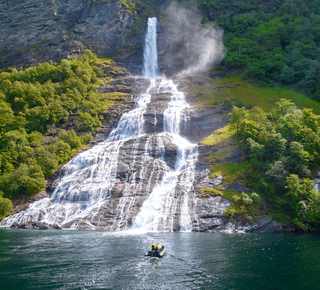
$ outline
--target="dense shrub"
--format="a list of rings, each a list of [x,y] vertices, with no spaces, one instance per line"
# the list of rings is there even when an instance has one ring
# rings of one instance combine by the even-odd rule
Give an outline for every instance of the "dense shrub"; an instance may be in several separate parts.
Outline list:
[[[98,62],[97,56],[87,50],[82,57],[78,58],[73,57],[69,60],[63,60],[59,63],[43,63],[36,67],[30,67],[24,70],[11,68],[0,73],[0,191],[5,197],[26,196],[32,196],[45,188],[45,179],[81,149],[92,141],[91,133],[96,131],[101,125],[99,115],[103,110],[106,101],[96,92],[99,85],[99,77],[102,73],[97,66]],[[54,129],[64,123],[71,116],[76,119],[77,126],[73,130],[67,131]],[[0,197],[0,218],[7,213],[11,203],[6,198]]]
[[[300,110],[290,101],[284,99],[277,103],[273,111],[268,115],[258,108],[249,109],[234,107],[230,115],[230,128],[237,131],[237,137],[241,143],[250,165],[247,178],[252,188],[267,199],[278,213],[305,228],[319,225],[320,207],[318,194],[313,190],[312,173],[316,170],[320,161],[320,135],[320,116],[314,115],[310,109]],[[259,203],[260,197],[253,192],[249,201],[249,196],[242,195],[241,199],[243,204],[249,204],[253,201]]]

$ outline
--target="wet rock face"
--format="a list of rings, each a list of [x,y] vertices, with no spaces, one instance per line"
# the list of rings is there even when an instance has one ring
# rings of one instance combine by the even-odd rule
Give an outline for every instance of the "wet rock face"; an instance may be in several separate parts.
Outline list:
[[[108,150],[108,145],[99,144],[100,148],[99,153],[88,150],[86,157],[82,156],[79,160],[62,167],[52,189],[58,193],[51,193],[51,197],[56,194],[61,204],[57,204],[47,196],[38,202],[45,204],[40,211],[30,204],[28,211],[18,213],[21,223],[12,223],[11,228],[22,229],[38,229],[42,230],[55,229],[59,227],[66,229],[80,229],[87,230],[91,229],[112,230],[118,230],[130,228],[143,203],[155,187],[162,179],[165,173],[173,169],[177,158],[177,146],[168,133],[159,135],[147,135],[121,142],[118,156],[114,161],[115,171],[110,171],[103,180],[98,177],[109,169],[108,159],[113,158],[113,154],[105,156],[103,151]],[[95,200],[88,191],[94,184],[101,182],[101,192],[106,196],[92,208],[81,216],[70,219],[66,218],[68,214],[79,210],[82,204],[86,206]],[[67,186],[70,191],[67,195],[59,195],[59,187]],[[45,215],[50,218],[52,225],[42,222]],[[75,176],[70,179],[75,166],[79,167]],[[64,204],[70,204],[70,207],[64,207]],[[92,184],[89,177],[88,175],[92,176]],[[89,181],[89,187],[84,186]]]
[[[23,199],[24,200],[19,199],[15,199],[11,202],[13,202],[14,210],[15,213],[18,213],[27,209],[31,203],[32,203],[41,199],[49,197],[49,194],[45,191],[41,191],[41,192],[32,197],[28,197]]]
[[[153,189],[160,181],[166,172],[175,166],[177,147],[168,135],[158,136],[145,136],[126,141],[120,146],[116,167],[116,173],[107,197],[99,203],[98,209],[89,219],[77,218],[63,224],[63,228],[91,229],[114,230],[128,229],[132,224],[142,205]],[[158,148],[159,143],[166,143],[163,158],[159,159],[160,152]]]
[[[217,196],[213,197],[208,197],[203,199],[199,198],[193,212],[194,218],[193,231],[201,231],[199,232],[217,230],[224,228],[226,223],[230,220],[224,216],[224,211],[230,207],[230,201],[227,199],[222,199]]]
[[[206,107],[192,107],[185,112],[188,116],[189,122],[184,123],[181,128],[181,134],[189,140],[194,143],[199,143],[205,138],[209,136],[212,132],[226,125],[228,121],[225,112],[219,109]]]
[[[150,134],[159,133],[163,131],[164,123],[164,117],[163,113],[167,107],[167,103],[170,101],[171,95],[172,94],[165,94],[157,93],[152,95],[151,103],[150,104],[145,114],[144,115],[145,125],[144,129],[146,133]]]
[[[163,119],[171,97],[171,93],[164,93],[154,90],[151,94],[151,101],[147,106],[143,114],[145,135],[132,139],[121,141],[116,158],[113,163],[114,168],[110,173],[104,174],[109,171],[108,159],[113,158],[114,154],[104,155],[109,149],[102,141],[106,139],[112,129],[117,123],[121,115],[133,109],[136,105],[130,97],[126,101],[124,105],[115,108],[104,118],[114,118],[114,123],[103,121],[103,127],[94,140],[95,150],[91,152],[92,146],[87,151],[87,155],[62,167],[48,182],[47,190],[52,197],[57,189],[59,197],[59,187],[67,186],[70,190],[70,194],[60,196],[61,207],[51,200],[46,192],[41,193],[21,206],[18,202],[15,210],[20,217],[20,223],[14,222],[10,227],[17,229],[34,229],[45,230],[56,229],[109,230],[114,231],[129,229],[140,211],[142,206],[151,193],[164,177],[166,173],[176,168],[178,153],[178,147],[170,134],[162,133],[164,124]],[[214,188],[223,184],[223,177],[209,178],[210,171],[203,159],[210,153],[210,148],[201,144],[198,148],[198,161],[194,169],[194,176],[193,189],[189,192],[188,205],[192,226],[192,231],[205,232],[269,232],[282,231],[283,227],[271,217],[257,219],[253,224],[248,225],[240,221],[230,222],[229,218],[224,216],[224,211],[230,207],[230,200],[217,196],[204,196],[198,191],[206,187]],[[210,108],[195,108],[191,107],[185,111],[188,122],[181,124],[181,131],[193,142],[198,142],[220,126],[225,126],[224,111],[215,111]],[[185,182],[177,183],[172,195],[169,212],[177,213],[172,215],[172,228],[164,227],[158,229],[165,231],[171,230],[180,231],[180,213],[182,209],[186,190]],[[125,87],[135,100],[139,94],[145,92],[150,83],[149,79],[126,77],[114,80],[110,83],[112,87]],[[100,194],[104,194],[104,198],[91,210],[83,215],[67,220],[68,214],[79,210],[79,204],[87,204],[91,197],[93,187],[101,182]],[[45,204],[40,211],[32,206],[32,202],[41,202]],[[229,186],[239,192],[246,191],[246,188],[236,185]],[[63,177],[73,172],[77,166],[79,170],[72,179]],[[51,225],[42,221],[45,215],[51,216]],[[63,203],[69,203],[72,207],[65,209]],[[109,90],[108,86],[100,87],[100,91]],[[89,186],[81,185],[88,182]],[[29,207],[28,211],[24,212]]]

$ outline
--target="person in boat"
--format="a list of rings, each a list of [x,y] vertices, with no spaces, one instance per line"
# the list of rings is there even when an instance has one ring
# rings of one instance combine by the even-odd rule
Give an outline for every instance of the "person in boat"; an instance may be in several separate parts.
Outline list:
[[[160,245],[162,244],[157,245],[153,242],[151,245],[151,251],[148,251],[145,255],[145,256],[158,257],[162,257],[164,253],[164,246]]]
[[[157,249],[157,245],[153,242],[152,241],[151,248],[152,250],[156,250]]]

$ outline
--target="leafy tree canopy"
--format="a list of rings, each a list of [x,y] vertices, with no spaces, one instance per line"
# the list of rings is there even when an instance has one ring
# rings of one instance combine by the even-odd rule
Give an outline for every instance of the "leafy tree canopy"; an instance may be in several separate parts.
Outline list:
[[[271,1],[253,0],[233,1],[214,0],[197,0],[196,3],[205,16],[206,20],[216,21],[225,31],[224,43],[227,49],[227,55],[222,64],[223,68],[244,70],[246,75],[249,79],[256,80],[265,85],[281,84],[294,86],[313,98],[320,101],[320,1],[288,0],[283,1],[277,0]]]
[[[45,179],[81,149],[92,141],[92,135],[101,125],[99,116],[104,110],[106,100],[97,92],[100,82],[99,77],[104,75],[98,67],[99,62],[96,55],[88,50],[79,59],[73,57],[69,60],[63,60],[59,63],[43,63],[36,67],[30,67],[24,70],[11,68],[0,71],[0,216],[0,220],[12,210],[12,204],[8,197],[13,198],[17,196],[31,196],[45,189],[46,184]],[[68,131],[56,128],[65,123],[71,116],[74,120],[74,129]]]
[[[319,196],[313,189],[312,176],[320,161],[320,139],[319,135],[320,129],[320,116],[313,114],[310,109],[299,110],[290,100],[283,99],[275,105],[274,111],[267,114],[257,107],[249,109],[234,107],[230,115],[230,128],[237,131],[236,135],[249,161],[250,167],[247,178],[253,189],[269,201],[274,209],[281,215],[305,228],[319,225],[320,209]]]

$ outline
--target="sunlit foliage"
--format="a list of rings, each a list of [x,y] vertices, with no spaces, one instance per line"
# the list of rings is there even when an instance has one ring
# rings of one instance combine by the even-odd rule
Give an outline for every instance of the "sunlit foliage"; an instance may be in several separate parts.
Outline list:
[[[241,144],[249,162],[249,170],[247,178],[252,188],[258,193],[264,196],[271,204],[274,209],[280,214],[304,228],[311,226],[317,226],[320,221],[320,206],[318,194],[314,191],[312,182],[313,174],[320,161],[320,116],[316,115],[309,109],[298,109],[290,100],[282,99],[270,114],[265,113],[257,107],[250,110],[243,108],[234,107],[230,115],[230,128],[237,131],[236,135]]]
[[[63,60],[59,63],[43,63],[36,67],[30,67],[24,70],[11,68],[0,71],[0,193],[6,197],[13,198],[17,196],[31,196],[45,189],[46,185],[45,179],[81,149],[92,141],[92,134],[102,125],[99,116],[106,106],[105,101],[97,92],[100,82],[99,77],[103,75],[97,65],[98,61],[97,56],[87,50],[81,58],[73,57],[69,60]],[[12,206],[8,200],[0,196],[0,219],[4,216]],[[56,129],[70,120],[72,118],[73,130]]]

